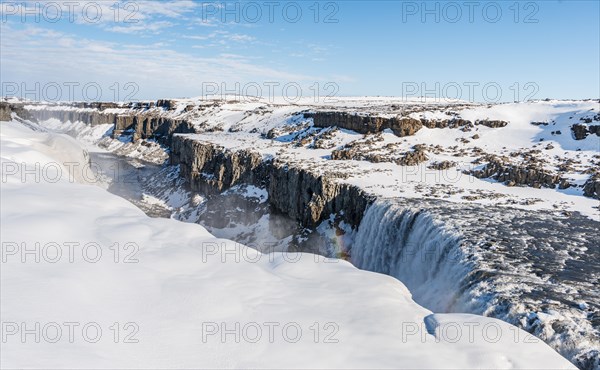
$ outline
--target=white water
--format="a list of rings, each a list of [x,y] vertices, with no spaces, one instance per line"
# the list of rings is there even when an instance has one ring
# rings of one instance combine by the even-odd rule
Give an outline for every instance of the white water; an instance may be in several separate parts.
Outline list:
[[[435,222],[429,214],[420,210],[401,207],[388,199],[375,202],[366,212],[355,236],[351,254],[352,263],[359,268],[390,275],[402,281],[410,290],[414,300],[435,312],[455,312],[460,304],[457,295],[461,290],[461,283],[468,275],[471,270],[471,265],[466,259],[460,243],[460,238],[444,229],[441,225]]]

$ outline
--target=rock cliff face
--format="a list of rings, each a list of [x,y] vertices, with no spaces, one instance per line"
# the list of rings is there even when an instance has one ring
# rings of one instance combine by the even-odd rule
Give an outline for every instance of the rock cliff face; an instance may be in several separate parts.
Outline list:
[[[23,104],[11,104],[4,102],[0,102],[0,121],[11,121],[11,113],[15,112],[17,116],[23,119],[32,120],[33,118],[29,112],[23,108]]]
[[[57,119],[63,122],[71,122],[80,121],[93,126],[105,124],[114,124],[118,115],[95,110],[84,111],[72,110],[28,110],[32,117],[39,121],[42,121],[50,119]]]
[[[155,102],[117,103],[71,103],[63,105],[29,104],[21,102],[0,103],[0,118],[7,121],[13,111],[23,118],[41,121],[53,118],[63,122],[81,121],[90,125],[114,124],[113,137],[128,136],[135,142],[141,139],[154,139],[172,148],[171,161],[182,166],[182,174],[195,190],[207,193],[220,192],[238,184],[250,184],[266,188],[273,195],[270,201],[272,206],[306,225],[313,225],[331,214],[343,211],[348,222],[356,226],[360,220],[351,212],[361,213],[368,201],[357,189],[350,190],[330,173],[324,178],[300,165],[288,165],[279,159],[265,159],[251,147],[245,150],[228,150],[214,143],[200,142],[195,139],[180,137],[174,134],[218,131],[237,132],[243,125],[254,120],[245,118],[269,114],[274,107],[256,109],[246,112],[243,119],[236,117],[236,123],[228,128],[220,115],[220,103],[204,104],[163,99]],[[475,130],[479,126],[499,129],[508,125],[506,121],[485,119],[481,120],[465,120],[455,110],[435,117],[449,117],[445,119],[414,118],[405,116],[408,111],[363,111],[356,113],[342,109],[338,111],[328,108],[299,109],[292,113],[289,125],[273,126],[261,134],[272,140],[289,135],[297,147],[331,150],[330,159],[396,163],[400,166],[410,166],[436,159],[438,149],[420,144],[409,147],[400,143],[384,143],[382,130],[390,130],[399,137],[411,136],[423,128],[432,129],[454,128],[464,132]],[[565,188],[571,186],[561,171],[557,172],[524,159],[506,161],[501,158],[484,158],[485,167],[468,173],[480,178],[493,178],[509,186],[520,185],[534,187]],[[574,137],[579,139],[591,134],[600,134],[599,126],[589,124],[600,117],[582,119],[582,124],[571,125]],[[365,137],[338,146],[339,132],[335,127],[361,132]],[[584,186],[584,196],[598,197],[597,180],[590,179]],[[249,134],[259,133],[260,127],[253,127]],[[429,168],[438,168],[437,162],[429,164]],[[470,142],[463,137],[460,142],[466,144]],[[302,116],[313,121],[302,122]],[[475,140],[481,136],[477,135],[468,136]],[[324,130],[314,129],[313,125],[319,128],[333,128]],[[448,147],[456,155],[456,148]],[[546,121],[533,124],[547,125]],[[359,197],[351,202],[348,197]]]
[[[323,176],[302,168],[288,167],[287,164],[274,161],[270,167],[269,186],[268,185],[269,200],[275,209],[299,221],[307,227],[313,227],[333,214],[338,214],[346,222],[355,227],[359,225],[365,210],[375,200],[356,186],[340,182],[334,176]]]
[[[141,113],[143,114],[125,115],[116,115],[114,122],[115,127],[113,135],[116,137],[128,131],[133,133],[133,140],[146,139],[152,138],[168,144],[173,134],[178,133],[196,133],[193,126],[189,121],[162,117],[155,115]]]
[[[230,149],[218,144],[227,132],[234,133],[242,126],[237,106],[235,124],[221,129],[221,117],[209,108],[203,118],[218,116],[220,122],[205,125],[198,117],[178,115],[183,111],[200,110],[196,105],[183,106],[172,99],[126,105],[107,103],[74,103],[69,106],[27,110],[21,105],[0,104],[0,119],[10,119],[13,112],[24,118],[33,115],[40,119],[56,118],[62,121],[82,121],[91,125],[114,124],[114,135],[128,134],[134,140],[152,138],[170,144],[170,163],[179,165],[173,177],[183,187],[185,177],[193,190],[206,194],[220,194],[209,198],[202,221],[215,228],[256,222],[268,213],[275,238],[287,238],[298,222],[311,230],[305,234],[296,233],[306,240],[320,223],[335,214],[335,221],[343,221],[357,229],[355,242],[340,256],[353,258],[359,267],[392,275],[404,280],[418,298],[432,307],[441,296],[436,292],[429,297],[425,294],[418,295],[420,286],[428,287],[412,277],[434,277],[443,283],[465,282],[458,287],[445,289],[448,300],[455,300],[462,294],[477,312],[519,325],[561,350],[562,343],[578,343],[570,339],[582,334],[580,322],[597,328],[598,308],[596,302],[585,319],[579,314],[569,316],[581,297],[569,298],[572,291],[591,292],[598,277],[582,272],[598,260],[597,222],[592,224],[581,215],[557,216],[555,212],[532,212],[485,205],[457,204],[425,199],[384,199],[378,207],[373,196],[358,187],[342,181],[343,176],[326,170],[343,167],[343,162],[318,170],[285,155],[274,158],[261,154],[258,146],[248,146],[244,149]],[[292,125],[269,127],[259,119],[248,133],[256,133],[251,143],[255,145],[260,134],[272,140],[301,129],[309,134],[295,136],[296,148],[313,143],[315,149],[330,148],[332,159],[368,160],[374,162],[393,162],[404,167],[431,160],[427,168],[438,170],[449,169],[459,164],[449,160],[451,154],[461,158],[466,152],[451,149],[436,158],[438,148],[421,143],[408,147],[402,144],[411,138],[404,138],[395,143],[385,143],[373,134],[338,148],[334,140],[339,130],[314,130],[308,122],[290,120]],[[455,128],[466,133],[478,125],[499,129],[507,125],[506,121],[453,119],[435,120],[378,117],[341,112],[315,112],[294,110],[292,119],[304,115],[313,118],[316,127],[335,126],[369,134],[389,129],[399,136],[412,135],[424,126],[432,129]],[[487,153],[474,147],[473,152],[482,168],[470,173],[478,177],[492,177],[509,185],[525,185],[535,187],[568,187],[568,182],[538,159],[544,154],[518,153],[510,158]],[[267,190],[268,196],[258,204],[239,194],[222,195],[226,189],[245,184],[257,186]],[[599,354],[581,348],[562,351],[583,369],[593,369]],[[459,248],[465,251],[469,263],[480,264],[465,273],[454,268],[458,264],[452,251]],[[598,198],[600,194],[600,176],[591,174],[583,189],[586,196]],[[463,243],[446,243],[442,225],[450,230],[459,230]],[[195,132],[189,121],[195,121],[199,130],[219,130],[219,136],[176,134]],[[548,310],[578,320],[572,325],[563,319],[548,321]],[[165,178],[167,186],[172,180],[162,172],[147,181],[154,186]],[[599,134],[598,126],[582,125],[586,134]],[[333,222],[332,229],[337,236],[348,230]],[[413,253],[411,246],[417,245],[423,253]],[[573,282],[572,276],[585,276],[581,281]],[[536,319],[537,312],[544,313],[545,319]],[[593,296],[582,298],[587,302],[595,302]],[[571,260],[565,264],[565,249]],[[362,254],[359,247],[372,249]],[[181,213],[194,211],[181,207]],[[546,284],[549,275],[554,284]],[[467,134],[474,139],[480,135]]]
[[[423,119],[417,119],[409,117],[382,117],[370,115],[363,115],[337,111],[330,112],[322,111],[304,113],[304,118],[312,118],[316,127],[328,127],[335,126],[365,134],[377,133],[389,128],[396,135],[400,137],[413,135],[424,126],[428,128],[455,128],[460,127],[471,128],[478,124],[492,128],[499,128],[507,126],[509,122],[497,120],[478,120],[473,122],[459,118],[447,120]]]
[[[185,120],[165,117],[156,112],[150,112],[146,110],[155,106],[153,102],[139,103],[132,103],[125,105],[120,105],[116,103],[73,103],[58,109],[26,109],[24,104],[11,104],[2,102],[0,106],[0,115],[3,120],[9,120],[11,111],[16,113],[20,118],[42,121],[52,119],[56,119],[62,122],[74,122],[79,121],[93,126],[105,124],[110,124],[114,125],[113,137],[117,137],[125,133],[132,134],[134,142],[140,139],[155,139],[166,144],[170,143],[171,138],[174,133],[195,133],[192,123]],[[165,100],[159,100],[155,105],[167,109],[172,109],[173,101]],[[122,109],[123,113],[113,113],[117,109]],[[108,108],[114,111],[107,112]]]
[[[314,126],[319,127],[326,127],[335,126],[346,129],[355,131],[364,134],[381,132],[386,129],[391,129],[394,134],[401,137],[413,135],[422,128],[423,124],[420,120],[407,117],[393,117],[389,118],[367,115],[361,115],[344,112],[326,112],[321,111],[317,112],[311,112],[303,114],[305,118],[313,118]]]
[[[126,113],[105,112],[106,109],[122,109],[126,107],[111,103],[75,103],[63,109],[25,109],[23,105],[3,103],[0,106],[0,117],[4,120],[10,120],[12,111],[27,119],[40,120],[57,119],[64,122],[80,121],[90,125],[113,124],[115,137],[125,133],[132,134],[133,141],[152,138],[170,145],[171,149],[170,158],[172,164],[180,164],[181,174],[189,183],[192,189],[206,194],[220,193],[234,186],[244,184],[253,185],[268,189],[270,206],[277,212],[288,216],[307,227],[313,227],[334,214],[338,214],[342,220],[355,227],[359,225],[365,210],[375,199],[355,186],[339,182],[334,174],[322,175],[309,169],[293,167],[282,161],[265,158],[260,154],[247,149],[239,150],[230,150],[213,143],[202,141],[176,133],[195,133],[193,125],[185,120],[165,117],[145,111],[154,106],[170,111],[176,105],[171,100],[159,100],[158,102],[144,105],[130,104]],[[380,127],[389,128],[391,124],[399,135],[408,135],[415,132],[412,123],[420,121],[384,120],[373,118],[373,122]]]
[[[188,180],[192,190],[212,194],[221,192],[235,185],[246,184],[262,187],[267,186],[269,160],[263,160],[262,155],[247,150],[231,151],[213,143],[198,141],[185,136],[175,135],[172,139],[170,158],[172,164],[179,164],[181,168],[181,175]]]
[[[268,192],[270,205],[278,212],[286,215],[300,222],[307,227],[313,227],[334,213],[339,214],[343,220],[354,227],[358,226],[367,207],[374,199],[357,187],[336,181],[334,176],[323,176],[308,169],[290,166],[286,163],[268,158],[249,150],[230,150],[214,144],[179,135],[174,135],[171,147],[171,163],[181,165],[181,175],[188,180],[193,190],[210,194],[223,191],[235,185],[248,184],[266,188]]]
[[[10,104],[1,102],[0,105],[0,121],[10,121],[11,117],[12,110],[11,110],[9,105]]]

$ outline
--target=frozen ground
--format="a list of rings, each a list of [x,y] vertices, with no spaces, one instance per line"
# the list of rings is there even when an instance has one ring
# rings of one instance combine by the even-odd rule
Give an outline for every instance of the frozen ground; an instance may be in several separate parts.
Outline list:
[[[218,144],[227,149],[249,149],[260,152],[265,158],[276,156],[279,160],[336,174],[378,196],[412,198],[436,198],[455,202],[502,205],[534,210],[578,212],[600,221],[599,201],[583,196],[583,185],[592,178],[600,178],[600,132],[577,139],[572,126],[581,125],[587,127],[600,125],[600,104],[597,100],[575,101],[559,101],[555,100],[491,105],[484,104],[407,101],[393,98],[340,98],[331,102],[316,102],[305,99],[293,104],[281,100],[269,101],[256,99],[252,101],[191,99],[172,100],[169,109],[155,107],[140,110],[146,114],[190,121],[199,133],[192,136],[199,140]],[[389,130],[363,135],[350,130],[314,127],[312,118],[304,118],[306,112],[340,112],[378,117],[406,117],[428,120],[432,123],[461,119],[471,123],[463,126],[434,128],[423,127],[412,136],[398,137]],[[550,176],[559,177],[566,186],[537,184],[533,187],[490,178],[478,178],[468,174],[482,169],[494,158],[506,167],[533,168]],[[413,151],[416,146],[422,146],[426,159],[409,166],[394,163],[401,157]],[[69,110],[92,113],[96,108],[81,108],[64,105],[33,104],[26,107],[32,110]],[[332,154],[355,147],[354,160],[332,160]],[[505,127],[490,127],[472,124],[478,120],[501,121],[508,123]],[[136,109],[113,108],[102,111],[108,113],[130,114]],[[165,160],[157,151],[145,157],[157,162]],[[55,122],[57,128],[63,123]]]
[[[202,367],[339,368],[571,368],[571,364],[543,343],[505,322],[479,316],[455,314],[433,314],[415,303],[402,283],[388,276],[358,270],[347,262],[298,253],[293,263],[286,254],[265,255],[230,241],[216,239],[200,226],[167,219],[149,218],[132,204],[96,186],[82,183],[82,178],[62,164],[75,163],[83,167],[89,159],[76,142],[61,135],[37,131],[16,122],[1,123],[2,194],[2,237],[1,306],[3,337],[1,360],[4,367],[83,368],[194,368]],[[36,164],[63,176],[42,175],[37,179],[28,174],[35,172]]]
[[[198,101],[180,101],[173,110],[158,110],[161,115],[191,119],[200,133],[190,136],[233,149],[250,148],[300,166],[315,168],[324,173],[339,173],[341,178],[386,199],[383,207],[369,209],[373,226],[363,225],[357,234],[337,235],[336,226],[325,221],[318,230],[319,237],[311,239],[301,232],[282,235],[273,232],[273,216],[265,207],[266,191],[252,187],[242,187],[231,190],[213,200],[186,191],[175,167],[170,166],[153,171],[147,159],[161,164],[167,156],[158,144],[148,141],[129,143],[126,136],[116,140],[110,138],[111,124],[92,129],[81,123],[65,123],[54,120],[43,122],[50,129],[66,132],[84,142],[127,156],[127,165],[141,168],[142,184],[133,194],[118,194],[131,200],[148,214],[159,216],[170,214],[177,219],[205,224],[215,235],[239,241],[262,250],[288,250],[298,238],[302,239],[302,250],[314,250],[326,255],[342,256],[360,267],[397,277],[409,287],[417,302],[437,312],[473,312],[503,319],[525,329],[548,342],[565,356],[591,369],[598,366],[598,316],[600,300],[596,289],[600,268],[595,262],[600,246],[597,236],[599,200],[583,197],[581,185],[598,171],[600,138],[593,134],[577,141],[570,129],[572,125],[588,121],[597,124],[598,101],[557,101],[485,106],[466,104],[404,104],[386,99],[356,99],[331,105],[301,105],[228,102],[212,103],[197,111],[185,109],[191,104],[202,106]],[[317,128],[301,113],[320,109],[374,114],[378,116],[408,115],[412,117],[443,120],[458,116],[469,120],[484,119],[508,121],[507,127],[423,128],[414,136],[398,137],[389,131],[364,135],[342,129]],[[510,164],[530,163],[567,178],[572,185],[568,189],[513,186],[491,179],[479,179],[464,172],[482,167],[484,155],[504,156]],[[384,158],[383,164],[366,160],[332,160],[332,152],[354,142],[362,153],[375,153]],[[393,159],[419,144],[428,145],[427,160],[416,166],[400,166]],[[416,243],[434,248],[432,256],[414,252]],[[107,163],[118,158],[109,153],[92,153],[92,158],[106,157]],[[432,165],[451,161],[449,169],[437,170]],[[403,233],[401,225],[415,223],[420,226]],[[210,203],[220,211],[211,216],[206,211]],[[452,253],[458,260],[447,259],[444,253]],[[458,261],[462,263],[444,265],[444,261]],[[442,257],[435,264],[428,257]],[[365,250],[371,257],[363,259]]]

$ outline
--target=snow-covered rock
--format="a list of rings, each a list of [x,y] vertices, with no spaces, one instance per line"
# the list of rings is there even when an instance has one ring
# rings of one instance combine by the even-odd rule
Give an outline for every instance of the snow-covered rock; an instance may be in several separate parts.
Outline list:
[[[36,132],[18,122],[2,123],[1,140],[2,185],[1,202],[2,267],[1,271],[2,365],[10,367],[75,368],[188,368],[211,367],[326,368],[521,368],[533,369],[574,367],[549,347],[521,330],[497,320],[473,315],[433,314],[415,303],[404,285],[392,277],[358,270],[347,262],[304,254],[264,254],[226,240],[216,239],[200,226],[167,219],[150,219],[128,202],[85,182],[86,176],[75,176],[87,162],[82,150],[62,136],[45,132]]]

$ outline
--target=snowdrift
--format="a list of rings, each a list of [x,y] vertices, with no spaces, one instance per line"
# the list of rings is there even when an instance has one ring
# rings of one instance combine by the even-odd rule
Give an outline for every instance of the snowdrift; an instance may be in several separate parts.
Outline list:
[[[86,182],[86,155],[74,142],[61,136],[31,129],[15,121],[1,124],[2,171],[1,214],[2,263],[1,268],[2,365],[7,367],[78,368],[417,368],[475,369],[525,368],[529,369],[574,368],[570,363],[538,339],[502,321],[473,315],[432,313],[415,303],[404,285],[392,277],[359,270],[348,263],[307,254],[263,254],[228,240],[216,239],[199,225],[148,217],[130,203]]]

